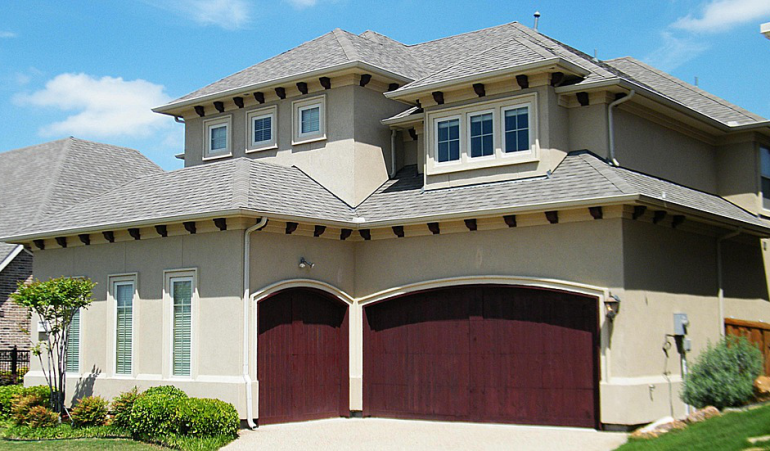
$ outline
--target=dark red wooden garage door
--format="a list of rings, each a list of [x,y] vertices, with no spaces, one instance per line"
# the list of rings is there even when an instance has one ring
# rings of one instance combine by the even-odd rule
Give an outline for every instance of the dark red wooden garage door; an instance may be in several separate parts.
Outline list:
[[[364,415],[371,416],[592,427],[598,427],[597,319],[597,299],[561,292],[519,287],[473,286],[444,289],[416,294],[368,306],[364,310]]]
[[[264,424],[324,418],[349,415],[348,336],[347,306],[321,292],[305,289],[291,289],[277,294],[258,303],[258,360],[259,400],[259,424]]]

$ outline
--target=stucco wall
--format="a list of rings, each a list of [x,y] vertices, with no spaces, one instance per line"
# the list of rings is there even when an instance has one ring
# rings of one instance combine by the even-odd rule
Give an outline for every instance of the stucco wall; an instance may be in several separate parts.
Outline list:
[[[760,189],[760,178],[759,169],[760,161],[758,147],[754,142],[739,142],[718,147],[717,153],[718,175],[717,183],[718,194],[749,211],[756,212],[761,211],[762,205],[759,195]]]

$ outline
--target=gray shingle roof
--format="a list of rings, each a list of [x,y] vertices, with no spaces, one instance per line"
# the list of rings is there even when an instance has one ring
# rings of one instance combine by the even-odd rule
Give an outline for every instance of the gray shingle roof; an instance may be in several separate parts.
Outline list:
[[[220,214],[236,214],[249,211],[256,215],[278,216],[303,220],[330,222],[352,228],[364,228],[384,223],[413,222],[428,218],[437,218],[466,214],[471,217],[493,211],[516,211],[541,210],[550,205],[596,200],[597,206],[607,201],[631,199],[642,196],[762,228],[768,227],[756,217],[722,198],[629,170],[611,166],[596,156],[587,152],[573,152],[547,177],[427,191],[423,189],[423,178],[413,167],[401,171],[396,179],[388,181],[356,208],[350,207],[297,168],[280,166],[246,158],[241,158],[151,175],[140,178],[57,213],[45,215],[34,225],[24,230],[22,236],[39,235],[51,236],[57,233],[104,230],[146,224],[210,217]]]
[[[45,214],[54,214],[70,206],[141,176],[163,172],[159,167],[135,150],[71,138],[56,141],[0,153],[0,236],[8,236],[17,231],[25,230]],[[0,247],[0,261],[8,254],[3,254]]]
[[[507,209],[525,210],[546,208],[547,204],[564,203],[595,199],[607,199],[641,195],[683,207],[765,228],[767,225],[755,216],[718,196],[695,190],[660,179],[626,169],[611,166],[598,157],[588,152],[573,152],[567,156],[550,177],[503,182],[427,191],[423,189],[423,177],[412,168],[411,172],[405,171],[396,179],[388,181],[356,209],[356,213],[368,222],[406,220],[422,217],[431,217]]]
[[[747,124],[765,120],[764,118],[728,102],[697,87],[689,84],[642,62],[630,57],[624,57],[606,61],[605,63],[623,72],[627,78],[640,83],[665,96],[687,107],[728,125],[732,122],[738,125]]]

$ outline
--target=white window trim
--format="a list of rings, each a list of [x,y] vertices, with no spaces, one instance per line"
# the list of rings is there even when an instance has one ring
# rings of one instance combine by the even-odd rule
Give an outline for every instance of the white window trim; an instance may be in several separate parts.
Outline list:
[[[431,124],[428,139],[428,150],[426,154],[426,175],[437,175],[463,171],[535,162],[539,160],[539,140],[537,114],[537,92],[511,98],[477,103],[457,108],[449,108],[430,113],[426,121]],[[520,108],[524,106],[528,107],[530,151],[504,152],[504,111]],[[494,144],[495,148],[494,156],[470,158],[470,117],[485,113],[493,113]],[[460,160],[438,162],[438,122],[460,117]]]
[[[232,155],[232,118],[231,114],[226,116],[209,119],[203,121],[203,139],[204,143],[203,148],[203,160],[205,161],[231,157]],[[226,126],[226,151],[223,153],[217,153],[212,155],[210,147],[211,145],[211,129],[218,127],[223,125]]]
[[[296,145],[324,140],[326,139],[326,109],[325,105],[326,96],[323,95],[292,102],[292,110],[293,122],[292,126],[293,132],[292,145]],[[311,133],[301,133],[301,112],[317,106],[320,108],[319,115],[319,131]]]
[[[496,128],[498,121],[495,116],[496,111],[493,109],[483,110],[469,112],[466,114],[467,140],[467,151],[463,156],[462,147],[461,145],[461,162],[464,156],[466,157],[466,161],[470,162],[485,161],[494,161],[497,156],[498,146],[497,142],[499,138]],[[484,115],[487,114],[492,114],[493,128],[492,134],[493,138],[493,155],[477,157],[472,157],[470,153],[471,151],[471,121],[473,117]]]
[[[278,148],[277,141],[277,109],[276,105],[271,107],[263,108],[249,111],[246,115],[246,127],[247,135],[246,140],[247,146],[246,153],[250,153],[255,152],[274,149]],[[257,142],[253,141],[254,135],[253,121],[256,119],[268,117],[271,117],[271,140],[267,141]]]
[[[166,374],[166,379],[173,380],[193,380],[197,375],[197,340],[195,336],[198,304],[197,268],[184,268],[164,271],[164,290],[163,297],[167,303],[166,311],[169,316],[167,322],[169,328],[167,337],[168,341],[167,349],[168,353],[166,360],[168,367]],[[192,281],[191,313],[190,338],[190,375],[186,376],[173,375],[173,348],[174,344],[173,335],[174,328],[172,281],[179,279],[186,279]]]
[[[111,356],[112,362],[111,366],[112,370],[112,377],[117,378],[132,379],[136,377],[136,324],[138,316],[137,311],[139,296],[138,277],[138,273],[127,273],[108,276],[109,285],[108,298],[113,313],[112,318],[112,351]],[[115,286],[121,284],[132,284],[134,289],[132,300],[132,325],[131,370],[130,374],[117,373],[117,299],[115,295],[116,291]]]

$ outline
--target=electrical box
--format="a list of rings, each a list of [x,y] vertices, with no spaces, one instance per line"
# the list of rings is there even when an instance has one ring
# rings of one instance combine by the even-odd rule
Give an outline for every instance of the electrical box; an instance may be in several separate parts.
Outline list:
[[[687,335],[687,331],[690,323],[689,322],[688,317],[686,313],[674,313],[674,335],[681,336]]]
[[[692,344],[690,339],[688,338],[684,338],[683,343],[683,350],[686,352],[691,352],[692,350]]]

